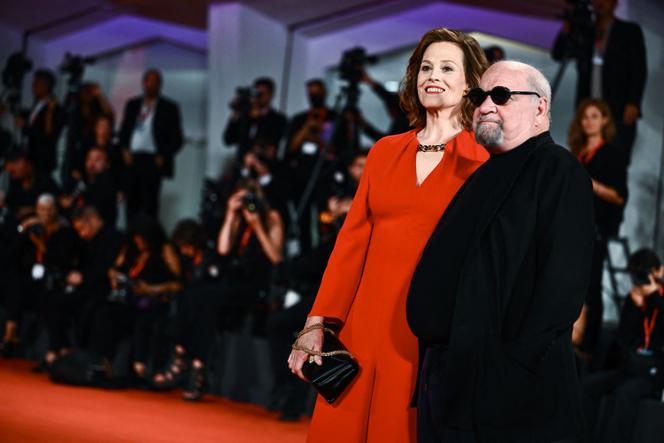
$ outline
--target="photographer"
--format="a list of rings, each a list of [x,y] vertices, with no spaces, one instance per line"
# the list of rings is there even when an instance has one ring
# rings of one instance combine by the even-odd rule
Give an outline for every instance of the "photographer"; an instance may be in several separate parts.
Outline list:
[[[599,430],[599,435],[595,435],[593,441],[602,442],[623,442],[630,441],[637,416],[639,400],[650,398],[658,398],[664,385],[664,322],[659,315],[664,309],[664,288],[662,282],[664,275],[664,268],[656,254],[652,250],[644,248],[631,255],[628,262],[628,266],[634,285],[624,303],[620,317],[617,339],[617,345],[620,356],[619,368],[589,375],[583,382],[585,396],[584,401],[588,425],[596,424],[599,403],[603,396],[611,394],[612,398],[609,402],[600,423],[590,428]]]
[[[9,173],[10,181],[6,197],[6,203],[8,207],[19,221],[35,214],[35,203],[40,195],[46,193],[57,195],[59,192],[58,186],[50,176],[35,169],[34,165],[27,153],[19,149],[12,151],[6,156],[5,169]]]
[[[75,211],[72,218],[73,226],[82,242],[78,266],[67,275],[66,283],[74,289],[72,299],[76,300],[75,308],[78,313],[77,335],[80,347],[87,347],[92,328],[92,321],[95,313],[104,303],[111,288],[107,273],[112,266],[124,242],[123,235],[103,219],[98,210],[92,206],[85,206]]]
[[[66,352],[70,345],[68,338],[69,319],[66,313],[72,289],[65,279],[76,263],[76,236],[65,220],[58,216],[56,202],[54,196],[49,194],[43,194],[37,199],[36,216],[23,221],[20,226],[21,236],[19,250],[20,299],[14,301],[7,320],[18,322],[21,311],[26,308],[38,310],[45,321],[49,338],[48,350],[40,368],[44,369],[54,361],[59,354]]]
[[[559,62],[572,57],[576,59],[578,77],[576,96],[576,106],[585,98],[601,98],[608,103],[617,128],[615,144],[623,149],[629,162],[633,145],[636,135],[636,123],[641,114],[641,104],[647,77],[647,68],[645,44],[642,30],[638,24],[624,21],[615,17],[614,13],[618,0],[592,0],[592,6],[596,17],[594,21],[588,7],[588,0],[570,0],[568,4],[568,10],[564,15],[564,23],[552,49],[552,57]]]
[[[258,184],[249,180],[239,184],[235,193],[228,199],[226,217],[218,236],[217,253],[225,258],[225,266],[217,272],[210,273],[215,259],[203,250],[204,231],[198,223],[186,222],[179,224],[173,236],[181,254],[193,261],[192,271],[185,284],[185,292],[179,301],[178,324],[178,334],[171,359],[164,369],[153,377],[153,385],[162,389],[176,387],[183,379],[188,368],[188,378],[183,395],[184,400],[195,401],[202,397],[205,385],[206,367],[209,348],[216,329],[220,313],[241,312],[253,306],[261,293],[269,289],[273,267],[281,262],[283,245],[283,224],[278,212],[271,208]]]
[[[62,108],[58,103],[53,93],[56,81],[55,75],[48,69],[38,69],[33,76],[32,89],[34,103],[30,111],[21,115],[16,118],[16,126],[22,131],[28,153],[37,171],[45,175],[49,175],[55,170],[57,163],[57,143],[64,124],[64,113]]]
[[[139,385],[147,382],[146,366],[151,349],[150,340],[155,325],[167,316],[172,299],[181,289],[180,277],[181,267],[176,251],[168,242],[162,227],[157,221],[146,216],[139,216],[132,222],[128,234],[128,242],[120,251],[112,268],[108,269],[108,276],[112,290],[109,294],[107,303],[98,310],[95,316],[91,345],[92,350],[103,356],[109,366],[115,354],[117,344],[122,337],[128,333],[132,333],[133,357],[133,375]]]
[[[375,141],[387,135],[399,134],[407,131],[411,128],[408,119],[404,111],[401,109],[399,95],[386,90],[382,84],[371,78],[362,66],[360,80],[369,86],[370,88],[381,100],[390,117],[390,125],[386,133],[381,132],[363,119],[360,120],[361,126],[364,132]]]
[[[103,94],[98,83],[88,82],[82,84],[79,90],[72,95],[71,114],[68,118],[67,142],[63,170],[63,181],[72,175],[82,175],[87,149],[96,143],[96,123],[101,118],[108,119],[112,129],[114,120],[114,111],[110,103]]]
[[[273,79],[266,77],[260,77],[254,81],[252,88],[238,88],[236,96],[230,104],[232,113],[224,132],[223,137],[224,144],[231,146],[235,145],[237,149],[236,157],[239,163],[246,152],[259,140],[270,149],[274,151],[274,157],[286,127],[286,117],[281,113],[273,109],[271,105],[275,90],[275,85]]]
[[[0,299],[5,309],[6,313],[9,309],[10,300],[16,300],[16,293],[18,289],[16,258],[18,250],[19,236],[17,229],[17,222],[14,216],[5,203],[4,191],[0,191],[0,243],[3,247],[0,247]],[[10,357],[20,338],[18,336],[17,323],[14,319],[5,323],[4,333],[0,342],[0,356]]]
[[[107,224],[114,227],[117,219],[118,187],[111,172],[106,150],[98,147],[93,147],[88,150],[86,155],[84,176],[73,184],[69,193],[60,197],[59,201],[62,207],[71,210],[88,206],[94,206]]]

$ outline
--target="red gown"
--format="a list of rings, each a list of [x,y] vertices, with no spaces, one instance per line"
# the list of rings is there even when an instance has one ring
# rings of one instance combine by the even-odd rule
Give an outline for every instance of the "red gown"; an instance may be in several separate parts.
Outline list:
[[[417,186],[416,159],[418,142],[414,131],[383,138],[371,149],[353,204],[342,228],[329,261],[314,305],[309,315],[336,318],[344,323],[339,337],[360,363],[360,373],[347,390],[333,405],[328,405],[319,395],[310,427],[307,441],[317,443],[416,442],[416,410],[409,406],[415,387],[418,364],[418,344],[407,323],[405,308],[411,278],[426,243],[450,201],[469,175],[489,157],[486,150],[475,142],[473,132],[463,131],[447,144],[443,158],[421,185]]]

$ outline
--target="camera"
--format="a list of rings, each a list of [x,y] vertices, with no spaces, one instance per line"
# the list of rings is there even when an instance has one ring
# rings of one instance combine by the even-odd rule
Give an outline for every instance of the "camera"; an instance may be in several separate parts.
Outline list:
[[[630,272],[630,274],[632,281],[635,286],[641,286],[650,284],[650,269],[635,269]]]
[[[344,51],[339,67],[339,75],[341,79],[353,83],[358,83],[361,79],[365,64],[375,64],[379,59],[375,56],[368,56],[365,48],[360,47],[356,47],[351,49]]]
[[[82,78],[86,64],[92,64],[97,60],[93,57],[84,57],[80,55],[75,55],[67,52],[63,61],[59,67],[60,71],[70,76],[68,82],[70,86],[79,84]]]
[[[107,300],[113,303],[126,303],[131,296],[132,292],[135,282],[129,278],[126,274],[120,274],[116,275],[116,288],[112,289],[109,294]]]
[[[248,191],[242,198],[242,203],[245,209],[252,213],[257,213],[263,211],[263,203],[258,195],[252,191]]]
[[[248,113],[251,107],[251,100],[254,95],[253,88],[249,87],[236,87],[236,93],[235,97],[230,104],[231,110],[241,113]]]
[[[566,54],[567,57],[580,57],[592,45],[594,37],[594,20],[591,0],[566,0],[566,7],[558,17],[569,23],[570,28],[569,35],[569,42]]]

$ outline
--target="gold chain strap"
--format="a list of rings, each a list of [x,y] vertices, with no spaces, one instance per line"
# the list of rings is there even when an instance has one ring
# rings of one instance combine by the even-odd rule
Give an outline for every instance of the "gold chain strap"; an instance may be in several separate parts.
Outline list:
[[[325,352],[317,351],[312,349],[306,348],[302,346],[297,343],[298,339],[304,335],[314,330],[320,329],[328,332],[333,335],[336,335],[332,329],[325,327],[323,323],[316,323],[304,329],[298,333],[295,341],[292,346],[292,349],[301,351],[314,356],[327,357],[337,355],[347,355],[352,358],[354,358],[350,352],[346,350],[340,350]]]

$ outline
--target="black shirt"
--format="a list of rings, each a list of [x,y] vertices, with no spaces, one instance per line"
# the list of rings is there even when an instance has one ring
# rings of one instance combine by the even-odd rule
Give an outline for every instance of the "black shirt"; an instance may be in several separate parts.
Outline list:
[[[496,191],[507,185],[502,179],[512,167],[514,157],[527,153],[535,145],[526,143],[505,153],[492,155],[464,184],[448,207],[424,250],[413,277],[407,302],[407,317],[411,329],[418,338],[424,342],[446,345],[449,340],[460,274],[464,265],[468,247],[477,233],[477,220],[485,217],[486,208],[491,207],[491,201],[499,195]]]
[[[628,197],[627,180],[627,173],[628,159],[624,152],[620,149],[612,145],[606,144],[599,148],[589,161],[583,163],[589,175],[595,180],[616,190],[619,195],[624,199],[626,203]],[[598,230],[605,235],[617,235],[619,227],[623,217],[624,206],[615,205],[599,198],[595,194],[594,199],[595,220]]]

